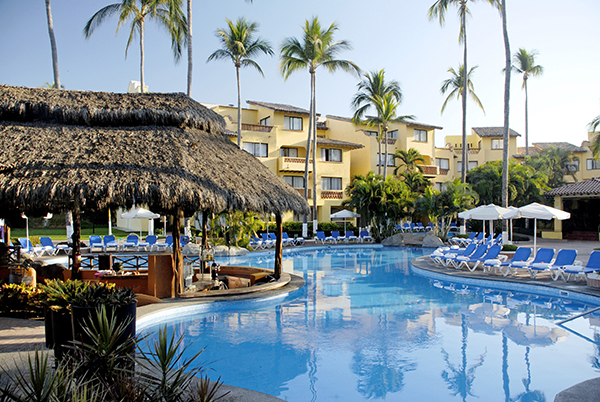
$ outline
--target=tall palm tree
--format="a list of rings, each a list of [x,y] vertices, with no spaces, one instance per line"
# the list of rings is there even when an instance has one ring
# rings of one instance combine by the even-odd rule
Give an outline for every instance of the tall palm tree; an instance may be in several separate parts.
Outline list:
[[[107,19],[118,14],[117,34],[121,25],[131,20],[131,26],[126,48],[126,56],[135,34],[139,34],[140,46],[140,72],[141,92],[144,92],[145,81],[144,76],[144,36],[146,19],[154,20],[167,29],[171,36],[171,45],[176,62],[181,57],[182,47],[187,40],[187,25],[186,18],[182,11],[182,0],[122,0],[121,2],[105,6],[94,14],[86,24],[84,28],[84,37],[90,38],[95,29]]]
[[[466,71],[467,69],[467,17],[471,15],[468,5],[469,2],[474,2],[477,0],[437,0],[429,9],[428,14],[429,20],[437,19],[442,27],[445,23],[446,15],[450,6],[454,5],[458,7],[458,15],[460,19],[459,43],[463,45],[463,65]],[[462,158],[464,166],[468,166],[467,153],[466,144],[467,146],[467,132],[466,128],[467,90],[468,86],[467,81],[468,76],[463,76],[463,85],[461,86],[463,94],[462,99],[462,135],[463,147]],[[461,179],[464,184],[466,178],[466,173],[464,168]],[[495,3],[499,0],[486,0],[491,4]]]
[[[303,29],[303,40],[291,37],[286,38],[283,42],[280,55],[280,70],[285,80],[294,72],[307,69],[311,78],[311,94],[309,124],[305,165],[305,199],[309,199],[307,190],[311,137],[312,133],[313,177],[313,221],[317,220],[316,191],[316,180],[317,174],[316,165],[316,71],[318,67],[323,66],[330,72],[341,70],[359,75],[361,71],[356,64],[350,61],[336,58],[340,52],[351,49],[349,42],[344,40],[334,40],[334,34],[339,29],[335,21],[326,29],[322,28],[317,16],[310,20],[306,20]],[[313,225],[313,231],[317,226]]]
[[[440,89],[440,92],[445,95],[449,90],[450,92],[443,103],[441,111],[442,115],[450,99],[454,97],[458,99],[462,98],[464,93],[463,85],[467,81],[467,87],[468,95],[470,95],[472,100],[478,105],[485,114],[485,111],[481,101],[474,92],[474,86],[471,78],[473,73],[479,67],[477,66],[472,67],[468,73],[465,80],[464,69],[462,64],[459,64],[458,72],[451,68],[447,70],[450,74],[450,78],[444,80]]]
[[[395,80],[388,82],[385,81],[385,71],[382,69],[378,71],[373,71],[369,73],[365,73],[362,80],[357,84],[358,91],[354,96],[351,102],[351,107],[355,110],[352,120],[354,124],[358,125],[364,118],[367,111],[372,108],[376,109],[376,102],[378,97],[383,97],[386,93],[391,93],[398,103],[402,103],[402,94],[400,84]],[[381,127],[378,126],[378,137],[377,137],[379,148],[378,155],[381,155]],[[381,174],[381,164],[378,164],[378,174]]]
[[[381,133],[380,137],[385,139],[384,170],[383,177],[387,178],[388,143],[387,138],[387,134],[392,123],[404,123],[408,120],[413,120],[414,116],[410,115],[400,116],[396,115],[399,104],[396,99],[393,93],[388,93],[383,96],[378,96],[374,99],[374,103],[376,110],[376,116],[368,117],[364,122],[370,127],[378,127],[381,129]]]
[[[454,97],[458,99],[461,98],[464,106],[465,97],[465,93],[468,93],[475,102],[481,109],[485,113],[484,107],[474,91],[474,86],[471,79],[473,72],[479,67],[477,66],[472,67],[467,75],[462,64],[459,64],[458,72],[451,68],[447,70],[451,76],[443,82],[440,91],[443,95],[450,91],[442,106],[441,113],[443,113],[450,99]],[[467,149],[466,136],[463,135],[462,164],[461,181],[466,183],[466,175],[468,168]],[[465,92],[464,84],[466,83],[467,92]]]
[[[211,54],[207,61],[215,60],[230,59],[233,63],[236,69],[238,104],[238,119],[237,123],[238,147],[242,148],[241,137],[241,97],[240,74],[240,68],[250,66],[256,68],[260,74],[264,77],[264,73],[258,63],[252,59],[260,53],[269,55],[273,55],[274,53],[269,42],[259,37],[255,39],[254,35],[257,31],[259,25],[255,22],[250,22],[243,18],[239,18],[235,23],[226,19],[228,26],[226,29],[219,29],[216,34],[220,41],[222,47]]]
[[[523,82],[522,87],[525,91],[525,130],[526,152],[526,156],[529,156],[528,137],[528,91],[527,82],[530,76],[538,76],[543,74],[543,66],[535,64],[535,56],[539,54],[536,49],[529,52],[522,48],[520,48],[513,56],[512,70],[523,75]]]
[[[57,89],[61,89],[58,64],[58,56],[56,43],[53,26],[53,22],[51,10],[51,4],[50,0],[45,0],[46,11],[47,17],[47,23],[51,46],[52,60],[54,80],[54,87]]]
[[[510,98],[510,82],[511,54],[507,26],[506,0],[493,0],[492,4],[500,10],[502,22],[503,39],[505,47],[505,63],[504,102],[503,141],[503,162],[502,185],[502,206],[507,208],[509,200],[509,155],[508,151],[509,143],[509,120]],[[507,232],[507,220],[502,220],[502,233]]]

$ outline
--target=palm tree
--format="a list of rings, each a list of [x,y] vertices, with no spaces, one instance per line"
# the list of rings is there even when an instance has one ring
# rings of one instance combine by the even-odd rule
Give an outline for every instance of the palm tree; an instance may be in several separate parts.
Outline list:
[[[191,97],[192,81],[193,60],[192,53],[193,53],[192,48],[192,0],[187,0],[187,40],[188,60],[187,83],[187,93],[188,97]]]
[[[377,96],[374,100],[374,104],[376,109],[377,116],[369,117],[363,122],[370,127],[379,127],[381,131],[380,137],[385,139],[384,170],[383,178],[387,178],[388,143],[387,138],[387,134],[392,123],[404,123],[408,120],[413,120],[414,116],[410,115],[400,116],[396,116],[397,107],[399,105],[393,93],[388,93],[381,97]]]
[[[228,25],[227,29],[219,29],[216,34],[220,41],[222,47],[211,54],[207,61],[215,60],[230,59],[233,63],[236,69],[238,104],[238,119],[237,123],[238,147],[242,149],[241,136],[241,98],[240,75],[240,68],[250,66],[256,68],[260,74],[264,76],[262,69],[252,58],[261,53],[269,55],[273,55],[274,53],[269,42],[261,38],[255,38],[254,35],[257,31],[259,25],[255,22],[250,22],[243,18],[239,18],[235,23],[226,19]]]
[[[523,75],[523,82],[522,87],[525,91],[525,129],[526,151],[526,156],[529,156],[528,137],[528,93],[527,82],[530,76],[538,76],[543,74],[543,67],[535,64],[535,56],[539,54],[536,49],[529,52],[522,48],[520,48],[513,56],[512,70]]]
[[[330,72],[334,72],[339,69],[359,75],[360,71],[359,67],[351,61],[336,58],[340,52],[351,49],[350,43],[344,40],[334,41],[334,34],[339,29],[335,21],[327,29],[323,29],[317,17],[310,20],[306,20],[303,29],[303,36],[302,41],[292,37],[288,37],[283,42],[280,57],[280,70],[285,80],[296,71],[307,69],[311,78],[311,94],[308,137],[307,141],[305,167],[305,199],[308,199],[308,172],[311,137],[312,132],[313,176],[313,221],[317,220],[316,191],[316,179],[317,175],[316,164],[316,71],[319,66],[323,66]],[[316,230],[316,225],[313,225],[313,230]]]
[[[509,141],[509,120],[510,98],[510,79],[511,55],[507,27],[506,0],[494,0],[493,4],[500,10],[502,22],[503,38],[505,49],[505,64],[504,103],[503,139],[503,162],[502,185],[502,206],[507,208],[509,200],[509,155],[508,151]],[[502,220],[502,233],[507,232],[507,220]]]
[[[367,111],[371,108],[376,109],[376,105],[377,97],[383,97],[386,93],[391,93],[398,103],[402,103],[402,94],[400,84],[394,80],[390,82],[385,82],[385,70],[381,69],[382,70],[365,73],[362,80],[357,85],[359,91],[354,96],[351,102],[351,106],[355,112],[352,120],[354,124],[358,125],[364,118]],[[378,155],[381,155],[381,127],[378,126],[378,137],[377,137],[379,148]],[[378,173],[381,174],[381,164],[378,164]]]
[[[401,167],[405,167],[405,171],[409,172],[413,172],[417,171],[422,172],[423,170],[422,165],[426,163],[425,159],[419,151],[414,148],[409,148],[411,149],[407,150],[398,149],[394,154],[394,159],[399,159],[401,162],[401,164],[395,168],[394,173],[396,176]]]
[[[108,18],[118,14],[117,34],[121,25],[131,20],[131,27],[125,53],[127,57],[128,49],[136,32],[139,36],[140,40],[140,74],[141,90],[143,93],[145,84],[144,77],[144,41],[145,25],[146,19],[152,19],[157,21],[161,25],[168,30],[171,36],[172,47],[176,62],[181,56],[182,45],[187,41],[187,25],[186,18],[181,9],[182,5],[182,0],[122,0],[121,2],[109,5],[104,7],[95,13],[86,24],[84,28],[84,37],[89,38],[98,26]]]
[[[440,91],[443,95],[450,91],[442,106],[441,113],[443,113],[450,99],[454,97],[462,99],[463,107],[463,116],[465,116],[464,107],[466,93],[468,93],[485,114],[484,108],[480,100],[474,92],[474,86],[471,79],[472,74],[479,67],[477,66],[472,67],[466,75],[463,64],[459,64],[458,72],[451,68],[447,70],[450,73],[451,77],[445,80],[442,84]],[[466,173],[468,168],[467,149],[466,136],[464,131],[463,133],[462,166],[461,179],[462,183],[466,182]],[[466,84],[467,92],[465,92],[464,85]],[[465,127],[465,123],[463,121],[463,128]]]
[[[54,80],[54,88],[61,89],[58,64],[58,58],[56,42],[54,32],[53,26],[53,22],[51,10],[51,5],[50,0],[45,0],[47,18],[47,22],[50,40],[51,46],[52,60]]]
[[[600,159],[600,134],[593,139],[591,144],[590,147],[593,153],[593,155],[596,159]],[[595,132],[600,124],[600,115],[598,115],[589,123],[588,128],[590,132]]]
[[[460,19],[459,43],[463,45],[463,61],[462,65],[467,69],[467,17],[471,15],[468,5],[469,1],[474,2],[477,0],[437,0],[430,8],[428,12],[429,20],[437,19],[442,27],[445,23],[446,14],[450,5],[456,5],[458,8],[458,15]],[[467,143],[466,116],[466,106],[467,90],[468,86],[467,82],[468,76],[463,76],[462,93],[462,115],[463,119],[462,124],[462,130],[463,150],[462,154],[463,166],[468,166],[467,153],[466,147]],[[464,183],[466,179],[465,169],[463,169],[461,181]],[[491,4],[495,4],[498,0],[486,0]]]

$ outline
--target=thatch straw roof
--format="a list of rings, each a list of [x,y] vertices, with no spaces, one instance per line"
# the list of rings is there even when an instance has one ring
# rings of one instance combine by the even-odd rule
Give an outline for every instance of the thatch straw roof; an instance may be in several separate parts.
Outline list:
[[[215,211],[234,210],[281,213],[290,210],[303,214],[308,212],[308,205],[298,193],[251,155],[241,150],[223,133],[224,123],[221,117],[183,94],[120,94],[23,88],[0,86],[0,208],[6,211],[17,210],[33,215],[69,210],[77,203],[84,209],[102,209],[119,206],[129,208],[135,203],[148,205],[151,210],[160,213],[173,212],[179,205],[187,214],[203,209]]]

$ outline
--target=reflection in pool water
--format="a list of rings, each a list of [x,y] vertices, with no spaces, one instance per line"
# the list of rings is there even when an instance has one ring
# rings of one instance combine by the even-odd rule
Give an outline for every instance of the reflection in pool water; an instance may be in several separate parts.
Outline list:
[[[266,393],[291,401],[322,401],[331,400],[356,401],[372,399],[411,400],[551,401],[558,392],[579,382],[599,375],[600,367],[600,315],[590,314],[566,324],[567,328],[556,326],[556,322],[592,308],[593,304],[539,295],[479,288],[430,279],[412,272],[409,261],[429,251],[421,249],[358,247],[347,248],[325,248],[318,250],[296,250],[284,256],[284,271],[303,276],[307,285],[287,296],[260,301],[226,302],[200,308],[195,314],[169,319],[167,323],[171,332],[178,336],[184,333],[186,341],[199,349],[206,347],[202,357],[213,370],[211,378],[221,376],[225,383]],[[220,261],[229,264],[273,267],[272,256],[254,256]],[[140,332],[156,334],[159,324],[146,327]]]

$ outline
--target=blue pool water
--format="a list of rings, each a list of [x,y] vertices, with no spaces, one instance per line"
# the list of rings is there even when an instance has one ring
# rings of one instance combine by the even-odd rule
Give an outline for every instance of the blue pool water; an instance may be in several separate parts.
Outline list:
[[[410,268],[410,260],[432,251],[424,249],[358,247],[294,250],[284,256],[284,271],[302,276],[307,285],[290,294],[265,300],[215,303],[140,322],[141,334],[157,335],[158,328],[166,323],[171,334],[185,336],[185,345],[192,344],[189,354],[206,347],[200,359],[213,369],[207,374],[215,380],[219,375],[225,383],[270,394],[289,401],[361,401],[365,400],[414,401],[471,401],[552,401],[558,392],[581,381],[600,375],[600,315],[590,314],[558,327],[556,322],[596,307],[592,298],[564,299],[556,296],[475,287],[471,284],[451,283]],[[220,263],[273,268],[273,257],[264,254],[221,260]]]

